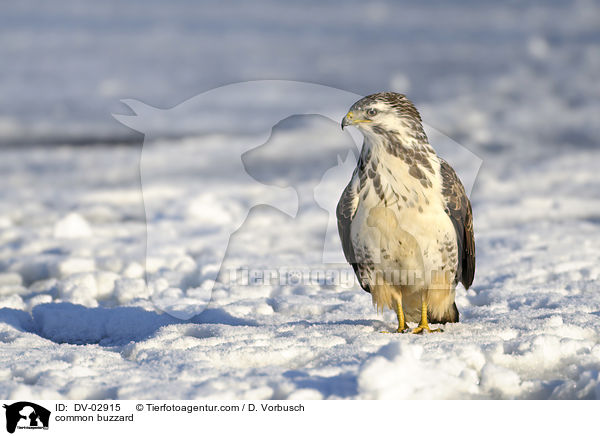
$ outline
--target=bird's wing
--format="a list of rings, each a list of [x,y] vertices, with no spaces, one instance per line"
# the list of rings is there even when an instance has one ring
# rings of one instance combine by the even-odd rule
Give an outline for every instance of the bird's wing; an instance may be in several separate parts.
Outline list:
[[[471,204],[466,194],[462,184],[452,167],[440,158],[441,164],[442,188],[445,201],[446,212],[450,218],[456,231],[458,247],[458,255],[459,261],[456,279],[462,282],[464,286],[468,289],[473,281],[475,269],[475,245],[473,229],[473,220]]]
[[[362,287],[365,291],[370,292],[370,288],[368,284],[364,279],[361,273],[362,268],[361,264],[357,262],[351,236],[351,228],[352,220],[357,210],[359,198],[359,187],[358,178],[354,174],[351,180],[344,190],[339,201],[336,209],[336,213],[339,233],[342,244],[343,251],[346,259],[353,268],[356,275]]]

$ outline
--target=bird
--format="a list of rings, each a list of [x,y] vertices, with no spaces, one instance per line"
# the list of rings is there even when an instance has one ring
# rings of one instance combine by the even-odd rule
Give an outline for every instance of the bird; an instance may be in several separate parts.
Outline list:
[[[423,127],[421,116],[413,103],[403,94],[392,92],[381,92],[364,97],[353,104],[341,122],[341,127],[354,126],[363,134],[364,140],[358,161],[350,181],[342,193],[336,209],[337,224],[345,258],[352,267],[362,288],[370,293],[377,312],[386,308],[396,311],[398,321],[397,333],[417,333],[441,331],[430,327],[429,323],[442,324],[459,322],[459,312],[455,302],[455,289],[460,281],[467,290],[473,282],[475,270],[475,246],[472,207],[463,185],[453,168],[437,154],[430,144]],[[410,331],[407,322],[419,324]]]

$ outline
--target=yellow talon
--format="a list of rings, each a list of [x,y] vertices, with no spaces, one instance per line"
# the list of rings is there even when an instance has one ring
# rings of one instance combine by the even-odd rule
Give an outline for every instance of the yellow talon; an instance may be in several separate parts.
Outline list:
[[[438,328],[439,329],[431,329],[428,324],[427,313],[427,296],[426,294],[422,296],[422,301],[421,320],[419,324],[412,332],[414,334],[419,334],[425,331],[429,333],[436,332],[443,332],[443,330]]]
[[[399,325],[396,331],[398,333],[403,333],[407,331],[407,326],[406,324],[401,301],[397,301],[396,304],[396,311]]]
[[[380,333],[392,334],[399,333],[407,333],[411,331],[407,328],[402,329],[398,328],[397,330],[392,332],[388,331],[381,331]]]
[[[398,319],[399,324],[397,330],[394,332],[383,331],[380,333],[405,333],[409,331],[409,330],[405,322],[404,314],[403,311],[401,301],[397,301],[396,304],[396,311]]]
[[[430,329],[429,326],[423,326],[419,325],[419,326],[414,329],[413,329],[411,333],[415,334],[419,334],[425,331],[429,333],[438,332],[443,332],[443,330],[439,328],[435,329]]]
[[[395,332],[381,331],[381,333],[408,333],[419,334],[425,332],[431,333],[436,332],[443,332],[443,330],[439,328],[435,329],[431,329],[428,324],[427,313],[427,295],[423,295],[422,304],[421,316],[421,320],[419,324],[416,328],[411,331],[406,324],[401,301],[396,301],[396,311],[399,325]]]

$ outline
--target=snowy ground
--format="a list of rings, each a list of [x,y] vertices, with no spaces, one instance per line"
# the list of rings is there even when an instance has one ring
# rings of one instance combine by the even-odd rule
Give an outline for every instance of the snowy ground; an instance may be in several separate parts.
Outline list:
[[[208,25],[220,12],[208,8],[196,28],[186,21],[187,8],[174,6],[161,22],[165,9],[153,1],[139,20],[136,8],[122,10],[109,33],[103,24],[111,15],[108,5],[92,12],[82,11],[65,0],[43,19],[26,21],[27,2],[5,9],[1,57],[12,58],[0,84],[11,105],[0,103],[0,138],[9,146],[0,150],[0,169],[3,185],[0,202],[0,398],[138,398],[600,398],[600,202],[598,100],[600,66],[597,4],[586,2],[488,8],[466,1],[455,9],[381,5],[362,11],[355,7],[322,6],[318,11],[299,9],[292,15],[304,25],[292,32],[280,23],[286,16],[274,2],[266,15],[243,9],[223,16],[224,29],[235,29],[236,35]],[[268,142],[244,155],[245,173],[222,164],[231,148],[258,141],[241,129],[209,135],[160,140],[145,144],[140,175],[141,142],[120,145],[117,138],[140,139],[110,117],[110,112],[122,111],[117,99],[134,96],[158,105],[173,105],[213,86],[231,81],[274,78],[317,81],[363,93],[384,88],[404,90],[416,101],[426,122],[468,147],[484,161],[472,193],[477,247],[477,273],[471,290],[458,289],[457,301],[462,321],[430,336],[380,334],[395,325],[393,313],[376,314],[368,294],[349,283],[212,283],[220,265],[214,242],[260,198],[275,206],[256,206],[229,244],[223,268],[323,270],[321,255],[329,217],[319,205],[323,196],[336,199],[347,180],[335,170],[322,177],[353,145],[337,124],[314,116],[281,122]],[[211,302],[193,317],[185,303],[205,295],[212,288]],[[79,143],[108,137],[119,145],[67,146],[65,137]],[[20,58],[28,49],[36,50],[44,43],[37,66]],[[403,54],[398,64],[382,53],[397,49]],[[295,42],[293,55],[270,58]],[[358,68],[366,61],[376,65],[372,74]],[[107,67],[110,52],[124,65]],[[406,27],[396,27],[394,19],[402,11]],[[222,52],[216,52],[213,34],[221,36]],[[167,48],[154,64],[159,40]],[[302,29],[307,33],[301,43],[292,37]],[[62,52],[70,62],[52,63]],[[154,243],[146,260],[146,238]],[[172,74],[171,64],[181,61],[181,68]],[[245,55],[259,46],[252,61]],[[231,42],[245,40],[245,49]],[[248,175],[262,183],[248,184]]]
[[[600,152],[588,151],[549,157],[525,168],[498,156],[495,168],[483,168],[474,193],[478,256],[477,276],[472,290],[457,293],[463,322],[447,326],[445,333],[422,336],[381,334],[381,330],[395,326],[393,314],[376,315],[368,295],[357,287],[295,284],[216,287],[211,304],[200,315],[185,321],[158,311],[142,280],[146,230],[139,186],[135,182],[139,150],[131,147],[60,148],[4,151],[2,172],[12,186],[28,187],[3,193],[2,207],[10,212],[2,217],[0,337],[3,343],[0,390],[3,397],[102,398],[349,398],[592,398],[600,393],[600,286],[600,219],[599,180],[595,163]],[[257,208],[231,242],[226,263],[256,268],[319,267],[319,259],[304,254],[317,254],[327,216],[309,200],[301,201],[298,217],[294,220],[270,208]],[[197,245],[206,238],[205,231],[195,237],[171,238],[163,259],[153,259],[153,274],[197,270],[207,256]],[[287,146],[323,135],[343,137],[337,127],[321,121],[276,135]],[[241,208],[243,188],[232,179],[217,207]],[[158,157],[177,152],[201,139],[189,139],[148,147]],[[198,216],[174,207],[171,199],[164,209],[193,228]],[[329,183],[343,186],[344,180],[329,179]],[[219,146],[226,146],[222,139],[214,139]]]

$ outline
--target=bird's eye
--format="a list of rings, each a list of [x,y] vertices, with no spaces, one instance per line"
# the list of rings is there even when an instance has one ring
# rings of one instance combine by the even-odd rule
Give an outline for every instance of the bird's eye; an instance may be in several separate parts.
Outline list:
[[[371,108],[367,110],[367,114],[370,116],[374,116],[379,112],[376,109],[372,108]]]

